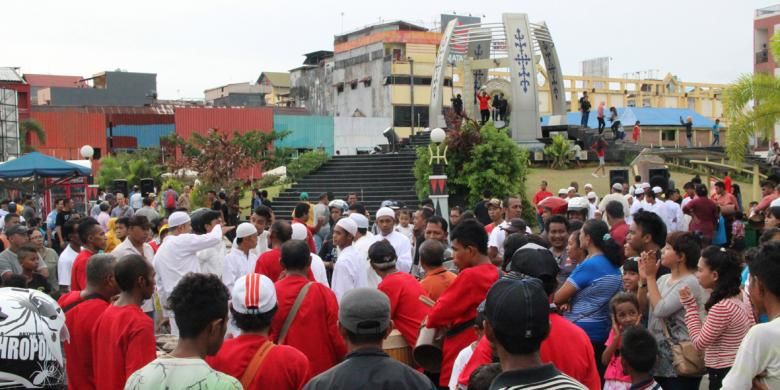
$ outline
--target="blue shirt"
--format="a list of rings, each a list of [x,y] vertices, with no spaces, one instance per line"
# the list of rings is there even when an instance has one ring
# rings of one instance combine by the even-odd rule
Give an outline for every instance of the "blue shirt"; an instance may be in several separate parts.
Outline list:
[[[609,302],[614,295],[622,290],[622,277],[618,267],[614,266],[604,255],[596,255],[579,264],[567,280],[577,289],[577,293],[571,299],[571,311],[566,314],[566,318],[573,322],[584,330],[590,339],[595,342],[606,342],[611,328],[611,319]]]

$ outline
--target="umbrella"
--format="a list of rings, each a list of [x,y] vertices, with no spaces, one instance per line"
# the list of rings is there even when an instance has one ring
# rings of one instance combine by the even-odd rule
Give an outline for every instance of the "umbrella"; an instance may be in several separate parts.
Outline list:
[[[541,214],[544,208],[550,208],[553,214],[564,214],[567,212],[568,204],[567,200],[556,196],[549,196],[538,203],[537,206],[539,213]]]

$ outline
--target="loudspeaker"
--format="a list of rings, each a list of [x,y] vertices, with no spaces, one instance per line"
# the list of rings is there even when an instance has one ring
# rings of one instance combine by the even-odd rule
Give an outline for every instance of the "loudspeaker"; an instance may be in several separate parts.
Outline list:
[[[658,169],[649,169],[648,173],[650,178],[649,182],[652,188],[658,186],[665,192],[669,190],[669,181],[670,175],[668,169],[662,168]]]
[[[629,178],[629,169],[616,169],[614,170],[610,170],[609,175],[610,179],[609,183],[611,189],[611,186],[618,182],[624,185],[630,185]]]
[[[140,186],[141,193],[143,197],[145,197],[150,193],[154,193],[154,180],[151,178],[144,178],[140,180],[141,185]]]
[[[126,198],[128,195],[128,184],[127,180],[119,179],[118,180],[114,180],[112,184],[111,193],[112,193],[116,194],[121,192]]]

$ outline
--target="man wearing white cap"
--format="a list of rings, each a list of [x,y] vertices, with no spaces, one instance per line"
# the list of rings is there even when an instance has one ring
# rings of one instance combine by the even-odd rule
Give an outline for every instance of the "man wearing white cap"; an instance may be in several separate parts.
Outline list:
[[[597,206],[598,198],[596,193],[592,191],[589,191],[586,196],[588,201],[589,210],[588,219],[592,219],[595,217],[596,213],[598,210]]]
[[[234,282],[240,277],[253,272],[255,264],[255,259],[250,259],[249,254],[251,250],[256,247],[257,241],[257,230],[253,224],[249,223],[241,223],[236,230],[236,236],[235,243],[225,258],[222,276],[222,281],[229,290],[233,289]]]
[[[645,190],[640,187],[634,190],[634,200],[630,207],[630,215],[632,216],[638,211],[646,207],[645,198]]]
[[[366,261],[352,244],[358,228],[354,220],[348,217],[340,219],[336,224],[333,230],[333,243],[339,248],[340,252],[334,266],[331,287],[337,298],[340,301],[344,294],[353,289],[358,288],[367,287],[367,282]]]
[[[318,282],[329,288],[330,286],[328,282],[327,273],[323,260],[316,253],[310,253],[311,259],[310,269],[313,277]],[[308,234],[308,228],[303,224],[295,222],[291,225],[292,231],[291,240],[300,240],[306,242]]]
[[[395,230],[395,211],[388,207],[383,207],[378,210],[376,214],[376,225],[378,228],[378,234],[374,236],[375,241],[387,240],[394,248],[398,257],[397,264],[398,271],[409,273],[411,269],[412,263],[412,245],[408,238]]]
[[[214,369],[239,379],[245,389],[300,389],[309,378],[309,359],[300,351],[290,345],[274,345],[269,334],[271,325],[277,311],[277,296],[273,282],[267,276],[252,273],[239,278],[231,290],[230,305],[231,320],[240,328],[240,335],[225,341],[216,355],[207,357],[206,361]],[[262,348],[268,348],[264,358],[259,366],[252,367],[252,359]]]
[[[365,259],[368,287],[377,287],[381,281],[381,277],[371,268],[368,258],[368,251],[370,246],[378,240],[372,236],[368,236],[368,232],[369,220],[364,214],[353,213],[348,216],[355,221],[358,227],[356,236],[353,245],[360,253],[363,259]]]
[[[558,197],[565,199],[567,198],[567,189],[565,188],[560,188],[558,192]]]
[[[567,199],[569,199],[577,197],[577,190],[575,187],[571,186],[567,188]]]
[[[623,207],[624,215],[628,216],[630,211],[630,207],[625,197],[622,193],[624,188],[622,183],[617,182],[612,185],[611,189],[611,193],[603,197],[599,203],[598,209],[601,213],[602,217],[602,220],[606,222],[606,216],[604,212],[607,204],[613,201],[618,201]]]
[[[671,214],[664,201],[660,198],[663,192],[662,188],[655,186],[646,192],[644,210],[656,213],[664,222],[668,232],[672,232],[674,215]]]
[[[168,298],[181,278],[188,273],[201,273],[200,263],[196,255],[198,251],[213,247],[221,242],[224,233],[221,225],[216,225],[209,233],[201,235],[191,234],[192,229],[190,216],[185,212],[173,212],[168,219],[169,232],[154,257],[154,265],[159,296],[167,318],[171,318],[171,334],[178,336],[178,329],[173,318],[173,312],[167,309],[168,305]]]

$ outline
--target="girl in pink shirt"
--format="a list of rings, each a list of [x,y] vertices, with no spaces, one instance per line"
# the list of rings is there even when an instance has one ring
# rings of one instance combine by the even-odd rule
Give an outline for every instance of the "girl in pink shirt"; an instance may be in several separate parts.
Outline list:
[[[602,355],[602,361],[606,368],[604,375],[604,390],[628,390],[631,386],[632,382],[630,376],[624,373],[618,352],[620,348],[622,332],[626,329],[633,326],[639,325],[641,317],[638,300],[636,295],[630,293],[622,292],[615,295],[610,302],[610,306],[613,314],[612,325],[612,330],[606,342],[606,348]]]

